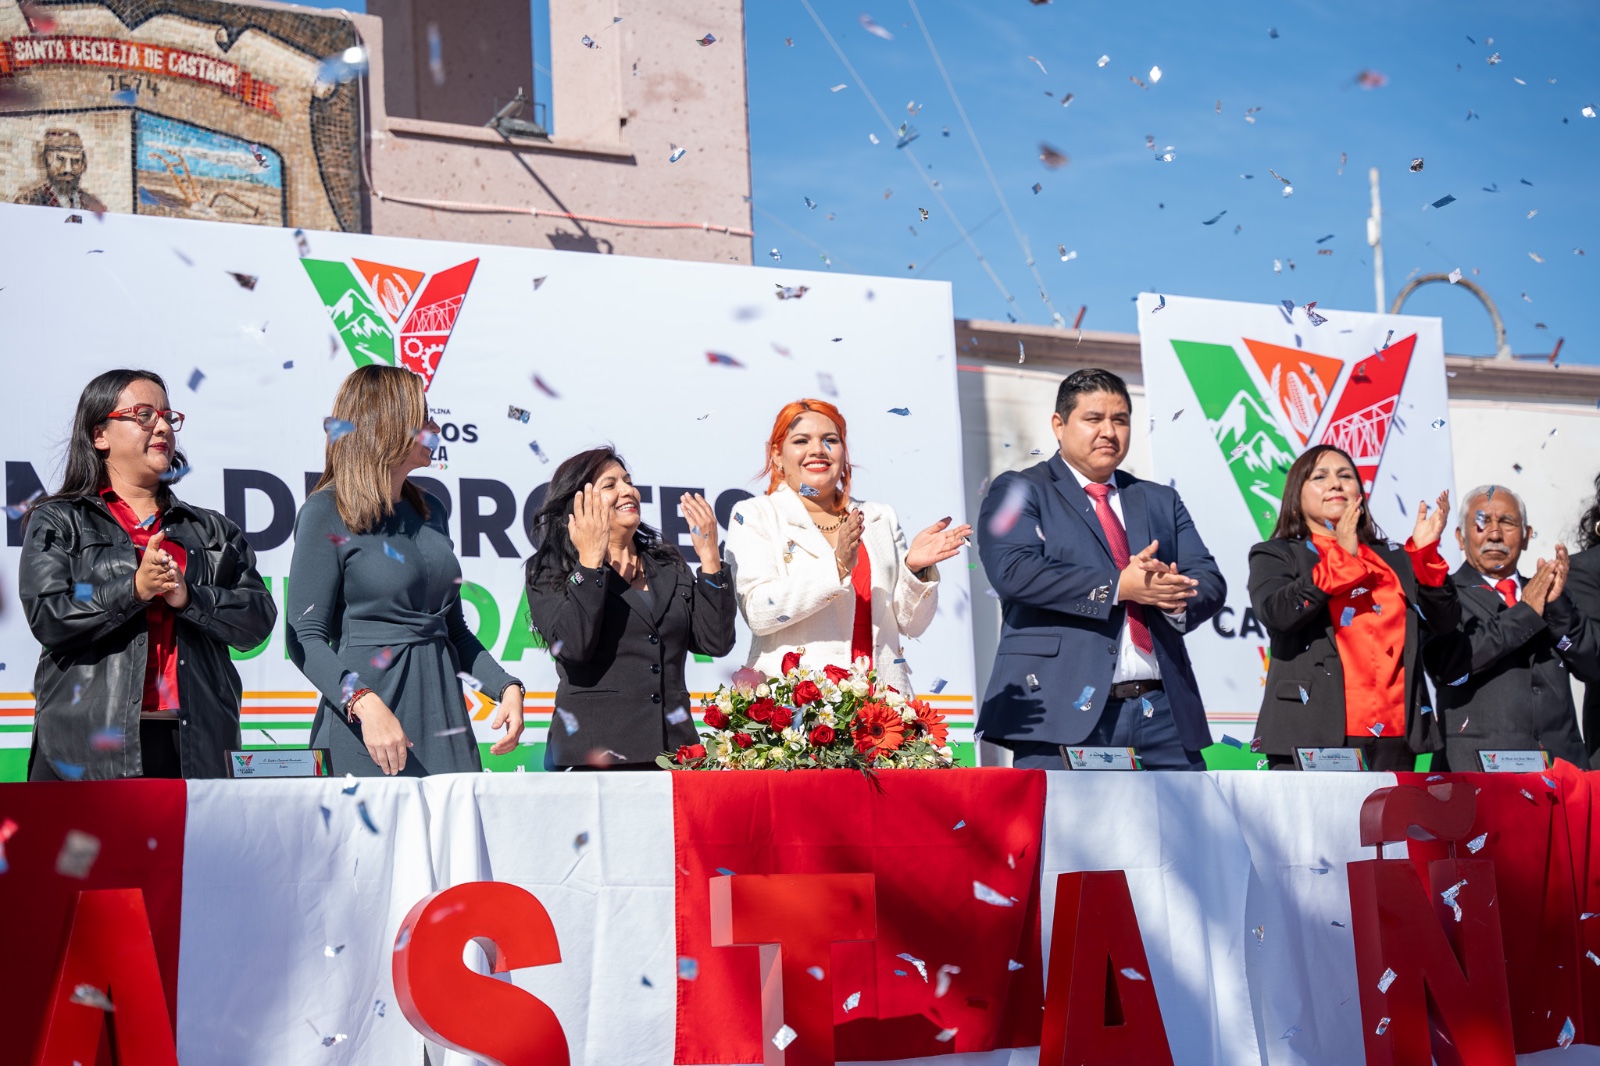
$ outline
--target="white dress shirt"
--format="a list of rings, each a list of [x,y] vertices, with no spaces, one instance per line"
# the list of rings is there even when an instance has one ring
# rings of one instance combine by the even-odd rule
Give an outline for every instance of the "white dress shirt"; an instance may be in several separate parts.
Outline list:
[[[1119,634],[1117,660],[1112,679],[1112,684],[1135,681],[1160,679],[1160,668],[1153,652],[1146,653],[1133,642],[1126,618]],[[1184,629],[1186,610],[1181,608],[1172,612],[1166,612],[1147,606],[1145,610],[1147,625],[1158,612],[1182,633]],[[1106,498],[1109,506],[1123,527],[1126,538],[1126,525],[1120,500],[1120,490],[1113,479],[1107,482],[1111,489]],[[1079,480],[1080,486],[1094,480],[1067,463],[1068,468]],[[1119,597],[1119,582],[1114,579],[1112,585],[1112,604],[1117,604]],[[1130,558],[1146,545],[1135,546],[1129,543]]]

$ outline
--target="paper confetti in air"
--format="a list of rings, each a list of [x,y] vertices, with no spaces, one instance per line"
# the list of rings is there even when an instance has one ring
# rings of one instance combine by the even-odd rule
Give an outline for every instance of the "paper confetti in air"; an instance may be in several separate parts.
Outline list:
[[[979,881],[973,881],[973,888],[975,899],[992,905],[1008,907],[1013,906],[1014,901]]]

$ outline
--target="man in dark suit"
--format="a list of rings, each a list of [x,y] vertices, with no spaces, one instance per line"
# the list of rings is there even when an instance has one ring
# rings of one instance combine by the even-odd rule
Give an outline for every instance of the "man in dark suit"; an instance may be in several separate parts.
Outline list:
[[[1583,616],[1564,593],[1569,564],[1565,546],[1557,544],[1555,561],[1538,560],[1534,577],[1522,579],[1517,564],[1532,534],[1521,499],[1505,487],[1488,485],[1474,489],[1463,498],[1456,536],[1467,561],[1453,574],[1462,607],[1462,626],[1455,632],[1434,638],[1424,650],[1424,660],[1437,686],[1437,702],[1449,769],[1460,772],[1480,770],[1477,752],[1487,749],[1542,750],[1587,769],[1588,757],[1579,731],[1568,671],[1591,685],[1600,682],[1600,623]]]
[[[1131,405],[1125,382],[1107,370],[1085,368],[1062,381],[1050,424],[1061,449],[1046,462],[996,477],[980,510],[979,554],[1004,610],[996,659],[978,721],[979,736],[1012,750],[1016,767],[1061,769],[1067,745],[1134,747],[1148,769],[1203,770],[1201,751],[1212,739],[1182,636],[1211,618],[1223,603],[1227,586],[1176,491],[1117,470],[1129,448]]]
[[[1600,477],[1596,477],[1596,497],[1579,521],[1577,541],[1581,550],[1571,557],[1566,592],[1580,612],[1590,619],[1600,621]],[[1586,682],[1582,711],[1582,730],[1589,756],[1589,769],[1600,769],[1600,683]]]

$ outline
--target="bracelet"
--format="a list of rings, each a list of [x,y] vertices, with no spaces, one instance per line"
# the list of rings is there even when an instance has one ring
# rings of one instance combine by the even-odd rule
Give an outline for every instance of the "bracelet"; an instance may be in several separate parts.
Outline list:
[[[358,700],[365,695],[374,693],[370,688],[362,688],[355,691],[348,700],[344,704],[343,710],[348,722],[353,724],[358,721],[353,712],[353,707]]]

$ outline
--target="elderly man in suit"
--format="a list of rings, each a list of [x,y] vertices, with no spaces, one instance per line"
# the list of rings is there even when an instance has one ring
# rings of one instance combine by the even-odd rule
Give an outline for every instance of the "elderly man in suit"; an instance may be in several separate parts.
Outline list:
[[[1148,769],[1202,770],[1210,732],[1183,640],[1184,634],[1209,620],[1223,602],[1227,586],[1176,491],[1117,470],[1129,447],[1131,405],[1125,382],[1110,371],[1085,368],[1062,381],[1050,425],[1061,449],[1047,461],[995,478],[982,507],[978,529],[980,556],[1004,610],[996,659],[978,721],[979,735],[1011,750],[1017,767],[1062,769],[1064,747],[1081,745],[1134,747]]]
[[[1586,768],[1587,754],[1579,731],[1568,671],[1592,686],[1600,681],[1600,623],[1583,616],[1564,592],[1570,562],[1564,545],[1556,544],[1554,560],[1539,559],[1532,578],[1521,578],[1517,563],[1533,533],[1520,496],[1503,486],[1485,485],[1471,490],[1462,501],[1456,537],[1467,561],[1453,574],[1462,607],[1462,625],[1455,633],[1435,637],[1424,650],[1424,660],[1437,688],[1437,699],[1449,770],[1478,771],[1480,750],[1542,750]]]

